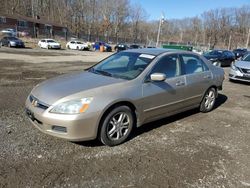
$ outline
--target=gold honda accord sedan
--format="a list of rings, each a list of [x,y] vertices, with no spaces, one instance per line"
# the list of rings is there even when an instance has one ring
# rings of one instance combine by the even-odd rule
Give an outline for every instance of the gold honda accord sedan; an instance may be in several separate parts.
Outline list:
[[[150,49],[138,49],[125,51],[114,54],[87,70],[54,78],[38,84],[31,92],[26,101],[26,112],[31,122],[41,131],[50,135],[74,141],[79,141],[90,140],[98,138],[104,144],[110,146],[114,146],[122,143],[127,140],[134,128],[153,121],[178,113],[194,108],[199,108],[201,112],[208,112],[213,109],[216,99],[218,90],[221,90],[224,78],[224,72],[222,68],[213,65],[203,57],[190,52],[152,48]]]

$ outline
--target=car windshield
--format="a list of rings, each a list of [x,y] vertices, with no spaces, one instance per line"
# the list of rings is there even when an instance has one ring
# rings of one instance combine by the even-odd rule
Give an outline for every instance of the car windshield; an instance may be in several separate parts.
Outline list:
[[[214,50],[210,52],[209,51],[208,55],[214,55],[218,56],[222,55],[222,51]]]
[[[250,63],[250,54],[246,55],[245,58],[244,56],[242,60],[245,61],[249,61]]]
[[[56,41],[52,40],[47,40],[48,43],[54,43]]]
[[[91,68],[89,71],[93,73],[118,78],[127,80],[131,80],[135,78],[143,72],[146,67],[150,64],[155,57],[155,56],[147,54],[136,53],[132,52],[121,52],[113,55],[102,61],[98,64]]]
[[[13,37],[9,37],[9,40],[19,40],[17,38]]]

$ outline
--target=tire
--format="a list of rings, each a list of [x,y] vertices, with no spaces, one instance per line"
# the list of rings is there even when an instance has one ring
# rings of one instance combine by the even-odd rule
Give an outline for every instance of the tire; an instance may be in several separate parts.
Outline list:
[[[217,91],[215,88],[209,88],[206,92],[204,96],[200,105],[200,111],[204,113],[210,112],[214,107],[215,101],[216,101]]]
[[[76,49],[79,50],[79,46],[78,45]]]
[[[99,138],[104,145],[111,146],[115,146],[125,142],[130,135],[134,126],[135,120],[134,115],[130,108],[126,106],[118,106],[111,110],[105,117],[101,125],[99,136]]]
[[[68,44],[67,49],[70,49],[70,46]]]
[[[11,48],[11,44],[9,42],[7,46],[10,48]]]

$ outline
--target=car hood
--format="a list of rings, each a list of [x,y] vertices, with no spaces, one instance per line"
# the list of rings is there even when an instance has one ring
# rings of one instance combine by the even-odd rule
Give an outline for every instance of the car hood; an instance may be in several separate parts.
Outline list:
[[[23,41],[19,40],[10,40],[10,42],[18,42],[19,43]]]
[[[39,84],[32,90],[31,94],[35,97],[37,98],[41,101],[49,105],[51,105],[60,99],[81,92],[106,86],[112,84],[118,83],[126,81],[127,80],[118,79],[106,76],[104,76],[96,74],[89,72],[79,72],[77,73],[69,74],[56,77],[52,79],[50,79]]]
[[[248,61],[237,61],[236,63],[235,61],[235,66],[240,67],[238,68],[250,69],[250,62]]]

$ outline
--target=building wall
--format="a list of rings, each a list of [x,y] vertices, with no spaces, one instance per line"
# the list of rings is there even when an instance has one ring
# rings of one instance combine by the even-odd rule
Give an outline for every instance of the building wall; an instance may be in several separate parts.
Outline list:
[[[64,37],[65,36],[64,27],[54,26],[53,25],[51,26],[52,30],[50,28],[49,30],[49,25],[45,24],[31,22],[29,21],[10,18],[5,17],[5,22],[4,23],[0,22],[0,30],[2,30],[8,28],[17,29],[18,32],[25,32],[29,33],[29,36],[34,37],[35,37],[35,34],[34,25],[37,29],[37,36],[38,38],[47,37],[52,38],[56,36],[60,37]],[[25,21],[25,23],[21,22],[24,21]],[[1,19],[1,14],[0,17]]]

